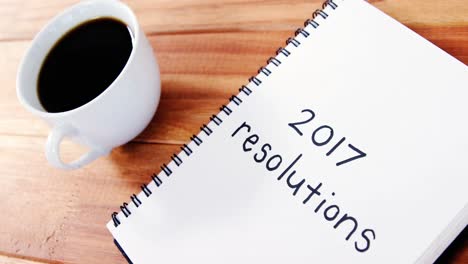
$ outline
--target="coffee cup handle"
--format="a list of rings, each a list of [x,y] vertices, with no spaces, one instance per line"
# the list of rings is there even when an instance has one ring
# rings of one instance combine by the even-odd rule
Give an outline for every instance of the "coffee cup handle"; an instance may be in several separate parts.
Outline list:
[[[52,130],[49,135],[46,143],[46,147],[45,151],[46,157],[49,163],[54,166],[61,169],[70,170],[77,169],[86,165],[100,157],[108,154],[110,151],[99,148],[95,148],[90,150],[90,151],[71,163],[66,163],[62,161],[60,154],[60,144],[62,140],[66,137],[78,136],[78,130],[72,126],[67,124],[62,124],[60,125],[56,125]]]

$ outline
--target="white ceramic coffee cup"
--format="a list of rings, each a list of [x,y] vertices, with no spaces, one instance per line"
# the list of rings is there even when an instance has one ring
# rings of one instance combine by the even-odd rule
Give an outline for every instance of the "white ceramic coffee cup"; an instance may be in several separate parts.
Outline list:
[[[160,80],[159,69],[151,47],[134,14],[129,7],[117,0],[93,0],[79,3],[64,11],[47,24],[35,37],[20,66],[17,77],[17,94],[20,101],[30,112],[46,121],[52,128],[47,140],[45,153],[49,162],[57,168],[66,169],[75,169],[83,166],[100,157],[109,153],[113,148],[126,143],[139,134],[150,122],[156,110],[160,95]],[[99,17],[113,17],[127,24],[133,34],[133,49],[127,63],[121,73],[105,91],[88,103],[72,110],[58,113],[50,113],[44,110],[38,98],[37,85],[38,75],[42,64],[46,56],[52,47],[67,31],[84,22]],[[89,147],[90,151],[78,159],[70,163],[63,162],[60,153],[60,143],[65,137]]]

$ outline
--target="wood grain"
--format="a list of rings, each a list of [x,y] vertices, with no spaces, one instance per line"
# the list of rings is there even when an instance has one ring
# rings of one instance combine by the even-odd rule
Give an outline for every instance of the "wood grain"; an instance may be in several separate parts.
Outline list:
[[[0,255],[0,263],[5,264],[43,264],[46,262],[40,262],[29,260],[19,258],[15,258],[11,257],[3,256]]]
[[[58,171],[46,164],[43,151],[48,129],[44,123],[23,109],[16,98],[15,77],[19,61],[36,33],[50,18],[77,0],[0,0],[0,118],[0,199],[4,215],[0,219],[0,263],[30,264],[35,263],[126,263],[113,244],[112,239],[105,226],[111,212],[117,210],[120,203],[139,190],[139,185],[149,181],[148,175],[153,172],[186,142],[213,113],[217,112],[220,105],[255,73],[284,41],[315,9],[320,7],[322,0],[177,0],[136,0],[126,1],[135,11],[157,55],[161,68],[163,93],[157,115],[146,130],[131,143],[116,149],[108,156],[81,170],[69,172]],[[468,6],[465,0],[374,0],[372,4],[392,16],[463,62],[468,65]],[[465,233],[446,253],[441,263],[468,263],[468,247]],[[67,160],[77,156],[84,150],[75,145],[67,143],[63,148]]]
[[[119,203],[129,200],[130,194],[138,192],[140,184],[150,182],[149,176],[174,152],[178,150],[178,145],[146,144],[129,144],[113,151],[110,156],[99,160],[84,169],[65,173],[52,168],[44,163],[43,146],[44,142],[42,138],[0,135],[0,166],[1,170],[0,185],[2,189],[0,199],[5,207],[1,218],[0,247],[2,253],[12,256],[29,256],[40,259],[61,261],[75,263],[100,263],[104,258],[110,263],[121,262],[121,256],[113,244],[105,225],[110,219],[110,213],[118,209]],[[79,155],[77,148],[64,147],[65,155],[69,157]],[[29,168],[34,164],[34,169]]]
[[[191,32],[263,31],[268,30],[289,30],[300,25],[305,18],[310,16],[313,11],[321,6],[322,0],[273,0],[269,1],[261,0],[205,0],[201,1],[187,0],[174,1],[170,0],[130,0],[125,1],[137,13],[143,29],[149,34],[159,33],[172,34]],[[78,0],[1,0],[0,39],[30,39],[53,16],[71,4],[78,2]],[[468,6],[464,0],[435,0],[431,1],[419,0],[404,1],[396,0],[372,1],[380,9],[406,24],[436,26],[454,26],[466,24],[467,20]]]

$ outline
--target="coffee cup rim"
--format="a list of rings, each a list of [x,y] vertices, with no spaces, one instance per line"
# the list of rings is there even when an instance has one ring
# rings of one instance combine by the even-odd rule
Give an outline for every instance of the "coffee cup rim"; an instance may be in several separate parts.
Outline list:
[[[17,96],[21,104],[34,114],[41,116],[62,116],[72,114],[87,108],[101,99],[106,96],[127,71],[129,65],[134,60],[135,54],[135,49],[140,40],[140,28],[138,24],[136,16],[132,10],[125,4],[117,0],[89,0],[75,4],[64,10],[47,22],[35,36],[21,61],[17,75]],[[40,61],[40,68],[50,50],[53,46],[53,44],[47,47],[48,50],[45,55],[38,59],[36,58],[32,58],[34,55],[34,47],[39,44],[38,42],[47,37],[48,31],[56,24],[65,19],[70,19],[69,16],[82,9],[86,6],[92,8],[92,6],[99,4],[108,4],[123,9],[128,16],[128,20],[125,20],[121,17],[106,14],[78,20],[73,22],[68,29],[69,30],[87,21],[102,17],[110,17],[123,22],[131,29],[132,39],[132,50],[123,69],[111,84],[100,94],[88,102],[76,108],[61,112],[52,113],[34,106],[28,100],[25,95],[28,91],[25,90],[24,78],[26,69],[26,64],[31,62],[31,60]],[[35,96],[38,97],[37,92],[37,80],[34,85]],[[56,38],[54,44],[60,38]]]

